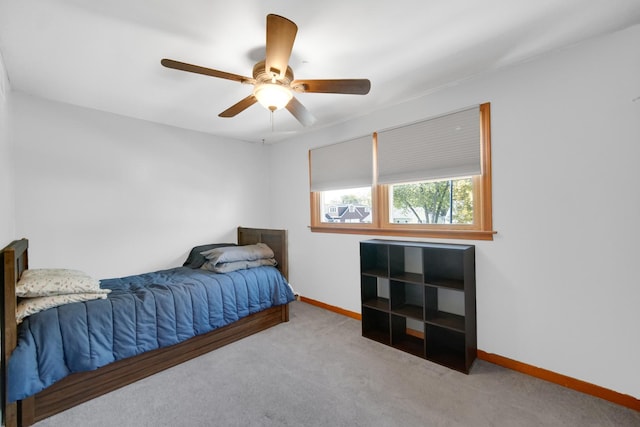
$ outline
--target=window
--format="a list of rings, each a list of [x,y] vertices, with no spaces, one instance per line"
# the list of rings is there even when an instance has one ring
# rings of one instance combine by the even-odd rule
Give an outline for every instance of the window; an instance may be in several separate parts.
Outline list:
[[[492,229],[491,189],[490,106],[488,103],[431,119],[384,131],[342,143],[310,150],[311,206],[311,231],[425,237],[435,237],[492,240],[495,233]]]
[[[321,223],[366,223],[370,224],[372,222],[371,211],[371,187],[361,187],[357,188],[323,191],[320,197],[321,201],[320,208],[321,212],[320,219]]]
[[[426,181],[414,183],[395,184],[390,186],[389,195],[389,222],[396,224],[473,224],[473,186],[471,178],[462,178],[434,181]]]

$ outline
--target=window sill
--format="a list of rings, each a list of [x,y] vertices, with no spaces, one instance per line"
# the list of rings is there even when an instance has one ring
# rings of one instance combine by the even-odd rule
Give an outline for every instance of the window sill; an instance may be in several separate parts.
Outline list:
[[[366,226],[310,226],[311,232],[346,234],[354,234],[407,237],[428,238],[457,239],[474,240],[492,240],[497,231],[463,230],[425,230],[407,229],[403,230],[397,229],[383,229],[365,225]]]

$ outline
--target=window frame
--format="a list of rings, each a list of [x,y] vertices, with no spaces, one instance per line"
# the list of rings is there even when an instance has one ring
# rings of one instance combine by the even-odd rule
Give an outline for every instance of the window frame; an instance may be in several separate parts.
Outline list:
[[[311,223],[310,228],[312,232],[351,234],[364,234],[388,236],[415,237],[426,237],[477,240],[493,240],[494,231],[492,221],[492,187],[490,103],[480,104],[480,133],[482,174],[473,178],[474,220],[473,224],[396,224],[389,221],[389,185],[378,184],[376,180],[377,174],[375,167],[377,163],[377,133],[373,134],[374,179],[372,187],[372,222],[364,224],[350,223],[323,223],[320,218],[321,192],[310,192]],[[312,156],[309,151],[309,163]]]

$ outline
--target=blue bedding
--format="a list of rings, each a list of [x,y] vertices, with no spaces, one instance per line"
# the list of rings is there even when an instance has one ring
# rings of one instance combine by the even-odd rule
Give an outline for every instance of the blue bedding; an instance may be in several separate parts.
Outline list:
[[[25,319],[18,329],[18,344],[9,360],[8,399],[11,403],[34,394],[72,373],[93,370],[113,362],[151,350],[172,345],[231,323],[256,312],[293,301],[294,295],[286,281],[277,269],[265,266],[222,274],[183,267],[116,279],[101,280],[101,287],[112,290],[107,299],[68,304],[40,312]]]

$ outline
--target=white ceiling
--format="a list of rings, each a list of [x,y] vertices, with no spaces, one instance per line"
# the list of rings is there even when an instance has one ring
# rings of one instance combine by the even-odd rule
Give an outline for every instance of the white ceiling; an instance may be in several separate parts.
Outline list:
[[[224,1],[206,0],[0,0],[0,47],[12,89],[40,97],[151,121],[244,140],[274,142],[330,125],[422,95],[461,80],[640,23],[640,0],[390,0],[326,0],[318,2],[295,0],[267,0]],[[165,57],[250,77],[254,63],[263,58],[266,14],[277,13],[295,22],[299,28],[290,64],[297,78],[369,78],[373,84],[369,95],[299,94],[298,98],[318,120],[312,128],[304,128],[285,110],[275,112],[273,132],[269,112],[257,103],[234,118],[220,118],[216,115],[252,92],[253,87],[226,80],[168,69],[160,65],[160,59]]]

